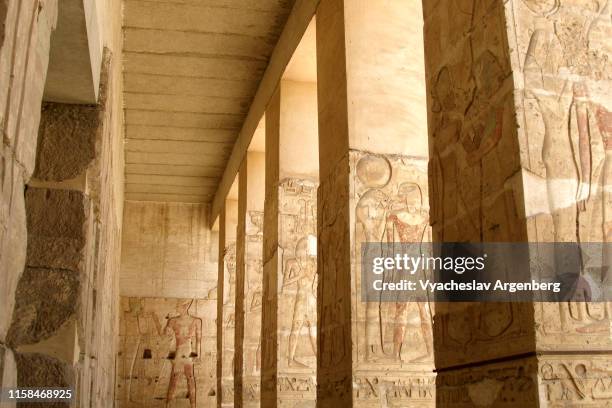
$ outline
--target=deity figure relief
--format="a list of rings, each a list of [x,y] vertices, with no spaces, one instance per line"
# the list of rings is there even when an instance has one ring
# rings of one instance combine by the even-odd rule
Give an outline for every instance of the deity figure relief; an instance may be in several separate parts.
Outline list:
[[[290,367],[308,368],[308,366],[296,359],[296,352],[299,340],[300,332],[305,325],[308,329],[310,344],[313,354],[316,354],[316,290],[317,285],[316,274],[317,268],[316,255],[309,252],[309,238],[314,239],[313,235],[300,238],[297,243],[295,249],[295,257],[288,259],[283,270],[283,288],[293,283],[297,283],[297,290],[295,296],[291,329],[289,339],[288,362]]]
[[[536,28],[532,35],[526,54],[524,68],[526,96],[537,101],[544,124],[544,141],[542,156],[546,170],[549,202],[554,224],[554,238],[556,242],[574,242],[578,240],[576,226],[579,212],[585,210],[585,201],[589,198],[591,191],[592,162],[589,123],[588,88],[584,78],[601,75],[600,70],[605,69],[605,58],[589,47],[589,35],[606,7],[603,1],[595,1],[593,10],[578,15],[572,11],[565,13],[557,4],[547,15],[547,19],[536,17]],[[571,121],[574,116],[576,121],[578,153],[574,153]],[[532,11],[536,10],[532,1],[525,2]],[[576,78],[576,82],[570,82],[570,78]]]
[[[388,198],[385,193],[377,189],[370,189],[361,198],[357,204],[356,210],[356,221],[358,226],[360,226],[363,234],[363,242],[373,243],[382,242],[385,226],[385,209]],[[366,358],[370,360],[380,357],[383,353],[379,329],[379,308],[377,303],[369,301],[366,305],[366,326],[365,330],[366,342]]]
[[[592,100],[589,87],[603,79],[610,79],[608,57],[605,50],[592,45],[592,34],[609,13],[610,1],[598,0],[573,5],[573,2],[550,4],[549,11],[544,13],[534,7],[533,1],[523,1],[535,15],[535,29],[531,37],[525,59],[524,69],[526,98],[536,99],[544,127],[544,137],[542,156],[546,170],[547,191],[553,226],[554,242],[572,242],[589,241],[590,230],[600,230],[603,242],[610,242],[610,197],[608,184],[611,180],[610,149],[610,114],[608,109]],[[573,259],[584,256],[577,247],[575,251],[556,251],[554,257],[557,270],[567,270]],[[604,245],[601,273],[595,280],[607,286],[612,255]],[[590,291],[581,290],[590,278],[584,269],[575,293],[579,297],[590,296]],[[596,223],[588,225],[588,230],[581,230],[580,226],[589,219]],[[575,5],[585,9],[583,13],[576,13]],[[591,202],[601,203],[592,207]],[[593,210],[599,216],[593,217]]]
[[[362,229],[364,236],[364,242],[381,242],[384,236],[385,226],[385,218],[386,206],[389,199],[383,191],[378,189],[372,189],[365,192],[356,205],[356,217],[357,223]]]
[[[159,376],[162,368],[158,363],[157,355],[160,350],[160,340],[158,337],[161,327],[155,313],[145,310],[144,298],[129,298],[129,311],[124,319],[129,323],[134,324],[137,330],[137,342],[130,368],[131,377],[129,383],[128,394],[130,402],[144,403],[148,398],[146,390],[154,385],[155,378]]]
[[[172,364],[170,381],[169,383],[166,404],[168,408],[175,397],[177,383],[180,376],[184,376],[187,383],[190,407],[196,408],[196,385],[194,375],[194,363],[199,363],[201,354],[201,344],[202,334],[201,329],[202,323],[201,319],[189,315],[189,309],[193,303],[193,299],[187,300],[178,300],[176,310],[178,315],[169,319],[163,332],[172,335],[174,339],[175,349],[168,354],[168,359],[170,359]]]

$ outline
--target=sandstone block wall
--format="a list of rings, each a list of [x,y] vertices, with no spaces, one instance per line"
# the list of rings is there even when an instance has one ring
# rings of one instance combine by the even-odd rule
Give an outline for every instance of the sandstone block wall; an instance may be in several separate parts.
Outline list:
[[[217,233],[212,233],[208,227],[208,209],[207,205],[127,201],[125,205],[124,218],[130,221],[125,224],[123,233],[120,286],[122,296],[171,297],[180,298],[184,297],[205,298],[212,296],[211,289],[216,287],[216,274],[217,256],[216,251],[210,248],[216,248]]]
[[[12,349],[6,346],[6,337],[11,321],[15,300],[15,292],[25,264],[27,241],[24,187],[34,171],[38,124],[40,119],[40,110],[49,56],[49,39],[57,17],[57,1],[52,0],[43,2],[32,2],[2,1],[0,5],[0,86],[0,125],[3,140],[0,151],[0,296],[3,300],[3,306],[0,310],[0,339],[3,371],[0,376],[2,386],[15,385],[17,380],[14,354]]]
[[[177,406],[190,406],[190,396],[198,407],[215,407],[217,403],[216,361],[217,357],[216,335],[217,331],[217,245],[218,233],[208,229],[208,205],[193,204],[141,202],[127,201],[124,216],[127,221],[123,230],[120,288],[121,307],[116,396],[116,404],[123,407],[166,406],[166,400]]]
[[[117,283],[120,221],[117,217],[117,207],[120,202],[114,194],[114,179],[111,175],[110,164],[113,160],[112,135],[112,99],[111,56],[107,53],[104,63],[99,105],[83,106],[47,103],[43,104],[38,144],[41,148],[37,156],[35,171],[25,195],[28,233],[26,267],[17,287],[15,309],[6,342],[18,350],[18,380],[21,386],[44,383],[43,378],[55,384],[65,383],[76,391],[77,404],[106,404],[112,401],[114,358],[107,353],[115,349],[117,331]],[[41,358],[46,361],[46,369],[34,367]],[[62,372],[63,378],[49,378]],[[73,163],[68,169],[66,163]]]
[[[72,387],[77,395],[76,406],[105,406],[112,402],[114,359],[101,351],[115,350],[117,323],[116,317],[117,281],[122,199],[120,144],[122,132],[122,114],[119,108],[121,59],[117,58],[112,62],[108,51],[104,65],[92,68],[101,73],[99,103],[95,106],[41,105],[46,82],[52,31],[56,25],[58,4],[55,0],[18,1],[3,0],[0,5],[0,124],[4,140],[0,148],[0,297],[4,305],[0,310],[0,386],[57,384]],[[114,49],[119,37],[118,25],[91,21],[108,27],[98,39],[100,58],[104,46]],[[118,1],[99,2],[96,6],[105,12],[98,19],[118,18]]]

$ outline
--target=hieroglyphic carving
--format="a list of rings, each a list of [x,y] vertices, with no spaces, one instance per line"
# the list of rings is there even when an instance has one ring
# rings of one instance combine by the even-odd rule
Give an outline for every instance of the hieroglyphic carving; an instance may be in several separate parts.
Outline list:
[[[356,388],[355,393],[355,401],[357,406],[366,403],[370,406],[393,407],[403,407],[413,405],[420,407],[424,407],[431,406],[435,398],[435,377],[431,376],[419,376],[415,374],[395,376],[391,373],[387,372],[371,372],[366,376],[357,376],[355,379]]]
[[[215,299],[184,299],[123,297],[121,300],[124,312],[121,318],[120,345],[118,368],[118,386],[117,393],[122,407],[155,407],[182,406],[195,408],[216,406],[215,389],[216,385],[215,374],[216,355],[215,346],[216,323],[214,319],[216,307]]]
[[[317,269],[316,254],[316,199],[317,185],[313,181],[288,178],[281,181],[279,185],[279,240],[278,259],[280,275],[278,294],[278,368],[279,376],[277,386],[278,398],[282,406],[291,407],[301,404],[314,404],[315,395],[316,351],[316,294],[317,286],[316,273]],[[296,385],[297,378],[301,378],[311,385],[307,387]],[[286,378],[286,383],[293,386],[283,386],[282,378]]]
[[[541,358],[538,362],[540,397],[544,407],[549,408],[563,407],[578,404],[582,407],[604,407],[612,404],[612,365],[610,359],[606,356],[591,356],[587,358],[576,356],[547,356]]]
[[[353,391],[356,404],[366,403],[375,394],[383,406],[433,406],[433,344],[430,307],[429,303],[405,302],[361,302],[361,265],[360,258],[362,242],[383,243],[388,245],[429,242],[427,180],[427,161],[421,158],[371,154],[352,150],[350,154],[351,166],[351,191],[355,226],[352,253],[353,278],[356,283],[353,295],[353,321],[355,355],[353,375],[362,380],[359,387]],[[429,388],[429,392],[412,392],[412,378],[418,372]]]

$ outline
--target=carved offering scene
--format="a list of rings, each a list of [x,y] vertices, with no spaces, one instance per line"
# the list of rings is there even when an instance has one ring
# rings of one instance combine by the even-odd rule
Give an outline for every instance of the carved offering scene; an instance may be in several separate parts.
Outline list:
[[[429,224],[429,206],[426,159],[417,157],[381,155],[351,150],[351,190],[354,227],[354,245],[351,257],[355,283],[353,297],[354,318],[352,326],[354,331],[355,375],[359,386],[354,389],[354,396],[357,406],[367,406],[380,398],[386,399],[392,407],[416,407],[435,406],[435,377],[433,373],[433,345],[432,328],[433,302],[403,302],[375,301],[363,302],[361,298],[361,249],[363,243],[380,244],[383,249],[394,245],[426,243],[432,242]]]
[[[122,407],[171,407],[208,408],[216,407],[216,382],[215,373],[216,355],[215,348],[216,329],[214,316],[216,312],[216,299],[185,299],[121,297],[122,313],[120,321],[120,342],[118,354],[117,403]]]

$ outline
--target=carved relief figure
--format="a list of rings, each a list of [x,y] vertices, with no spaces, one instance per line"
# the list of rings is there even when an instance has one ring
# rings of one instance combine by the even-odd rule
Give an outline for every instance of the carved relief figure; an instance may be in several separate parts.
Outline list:
[[[144,299],[138,298],[129,298],[129,304],[130,310],[124,318],[130,321],[134,325],[137,332],[137,341],[130,369],[131,374],[128,389],[129,401],[139,403],[145,403],[150,398],[147,394],[147,389],[155,385],[155,379],[160,376],[162,367],[158,358],[161,351],[158,335],[161,331],[161,326],[156,316],[153,312],[145,310]]]
[[[525,0],[525,4],[536,14],[535,21],[536,28],[531,37],[525,59],[524,69],[526,97],[537,101],[544,124],[544,141],[542,155],[546,169],[549,202],[554,226],[554,238],[556,242],[575,242],[579,239],[576,224],[579,212],[585,210],[585,203],[591,194],[592,158],[589,125],[589,105],[587,101],[589,94],[587,83],[584,79],[590,76],[600,76],[605,71],[606,57],[590,48],[589,34],[607,7],[606,1],[595,1],[582,13],[578,14],[572,10],[568,12],[557,2],[549,2],[546,8],[536,7],[536,3]],[[575,154],[573,144],[576,139],[578,148]],[[576,124],[572,127],[572,118],[575,118]]]
[[[215,404],[216,398],[214,391],[216,383],[214,369],[216,354],[212,347],[216,336],[214,311],[216,307],[214,299],[183,299],[122,297],[122,304],[129,306],[129,310],[121,318],[122,331],[120,335],[121,352],[118,356],[119,369],[117,386],[120,405],[127,408],[146,407],[176,407],[180,406],[201,407],[210,407]],[[166,320],[163,324],[159,322],[163,316]]]
[[[315,383],[317,328],[317,306],[316,293],[317,289],[316,232],[316,200],[317,186],[315,182],[306,179],[288,178],[281,181],[279,188],[279,248],[278,326],[278,386],[279,398],[284,401],[282,407],[314,406],[315,392]]]
[[[399,184],[396,199],[390,206],[386,220],[386,234],[388,243],[396,242],[396,235],[401,243],[417,243],[424,242],[428,220],[427,213],[423,206],[423,195],[420,186],[413,182],[404,182]],[[421,302],[416,303],[397,302],[394,320],[395,324],[393,339],[393,357],[401,361],[401,349],[404,342],[410,314],[414,315],[414,308],[418,309],[415,319],[418,323],[426,348],[426,353],[423,357],[431,356],[433,343],[426,304]]]
[[[296,282],[297,286],[293,308],[293,315],[289,340],[288,361],[289,367],[309,367],[295,359],[298,343],[299,334],[304,326],[308,328],[310,343],[313,355],[316,355],[316,255],[309,252],[309,241],[315,238],[312,236],[302,237],[297,243],[295,250],[295,258],[287,260],[286,265],[283,271],[283,287]]]
[[[171,374],[166,403],[166,407],[170,406],[170,402],[174,400],[178,380],[180,376],[184,376],[188,386],[188,396],[191,408],[196,408],[196,384],[194,376],[194,363],[200,362],[202,333],[201,332],[202,321],[198,318],[189,315],[188,311],[194,300],[178,300],[176,310],[179,315],[169,319],[166,326],[165,331],[173,335],[175,348],[168,356],[172,364]]]

